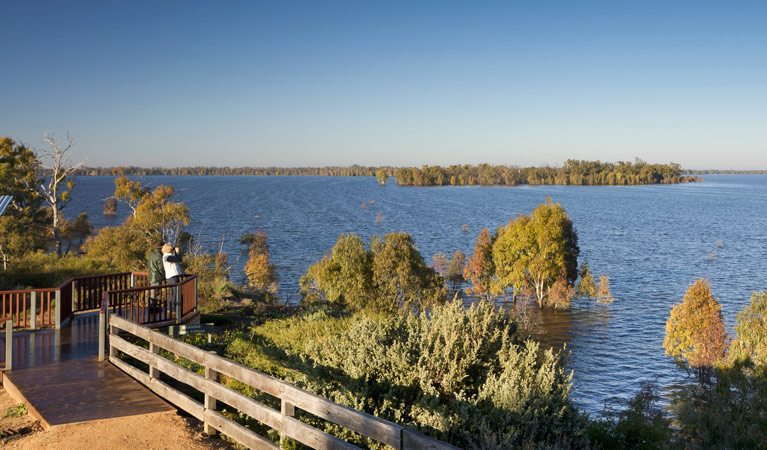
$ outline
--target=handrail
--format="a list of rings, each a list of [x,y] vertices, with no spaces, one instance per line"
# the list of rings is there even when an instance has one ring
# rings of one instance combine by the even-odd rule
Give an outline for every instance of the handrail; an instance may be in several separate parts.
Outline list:
[[[13,318],[15,327],[35,329],[40,327],[53,326],[60,328],[74,312],[99,308],[104,293],[114,288],[141,285],[148,285],[148,274],[144,272],[120,272],[118,273],[72,277],[57,287],[47,288],[0,291],[0,318],[5,317]],[[196,291],[187,286],[182,286],[185,301],[180,311],[182,317],[196,308]]]
[[[203,422],[206,430],[216,429],[248,447],[262,447],[278,448],[270,441],[216,412],[216,400],[220,400],[279,432],[282,438],[290,438],[314,448],[345,449],[358,448],[351,444],[326,433],[294,418],[295,408],[299,408],[325,420],[357,432],[399,450],[429,449],[440,450],[456,449],[456,447],[363,412],[336,403],[286,382],[206,351],[115,315],[103,313],[101,323],[106,335],[107,321],[109,328],[109,361],[163,397]],[[281,411],[271,408],[218,382],[219,373],[280,399]],[[200,403],[159,380],[160,372],[196,389],[204,394],[204,404]],[[161,348],[205,367],[205,377],[176,364],[158,354]],[[148,342],[149,349],[132,344],[117,335],[118,328]],[[148,373],[129,364],[118,357],[118,351],[133,357],[149,365]],[[104,359],[104,349],[99,356]]]

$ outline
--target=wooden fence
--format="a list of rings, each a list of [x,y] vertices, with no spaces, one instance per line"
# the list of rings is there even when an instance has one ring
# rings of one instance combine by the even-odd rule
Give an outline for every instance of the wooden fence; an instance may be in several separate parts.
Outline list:
[[[216,412],[216,400],[226,404],[279,432],[282,439],[293,439],[313,448],[330,449],[356,449],[357,447],[300,421],[293,416],[297,408],[400,450],[430,449],[437,450],[457,449],[448,444],[410,430],[396,424],[333,402],[285,382],[140,325],[108,312],[105,306],[100,314],[100,359],[104,359],[107,347],[110,362],[166,399],[204,423],[205,431],[209,433],[215,429],[249,448],[279,448],[276,444],[249,429]],[[271,408],[218,382],[219,373],[277,398],[281,400],[281,411]],[[171,378],[194,388],[204,394],[204,402],[200,403],[160,380],[160,372]],[[205,376],[200,375],[178,365],[158,354],[163,349],[205,367]],[[148,372],[136,368],[118,357],[119,351],[147,364]],[[125,332],[148,342],[149,349],[135,345],[118,336],[118,332]]]

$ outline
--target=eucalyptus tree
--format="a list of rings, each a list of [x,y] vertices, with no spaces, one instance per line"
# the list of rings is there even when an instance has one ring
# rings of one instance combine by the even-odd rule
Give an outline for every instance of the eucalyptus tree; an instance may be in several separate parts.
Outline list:
[[[39,161],[47,179],[39,185],[41,196],[50,206],[52,218],[51,226],[57,255],[61,257],[61,238],[60,234],[61,212],[71,200],[71,193],[75,185],[75,173],[82,163],[72,164],[69,159],[70,153],[75,142],[68,131],[65,142],[61,142],[54,137],[52,133],[46,132],[42,142],[47,143],[50,149],[40,150]]]

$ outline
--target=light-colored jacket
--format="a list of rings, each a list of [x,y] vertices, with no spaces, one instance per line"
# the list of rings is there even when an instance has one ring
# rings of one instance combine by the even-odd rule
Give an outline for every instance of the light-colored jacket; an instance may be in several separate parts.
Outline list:
[[[179,263],[181,262],[181,256],[171,253],[164,253],[162,258],[165,274],[165,278],[168,279],[183,274]]]

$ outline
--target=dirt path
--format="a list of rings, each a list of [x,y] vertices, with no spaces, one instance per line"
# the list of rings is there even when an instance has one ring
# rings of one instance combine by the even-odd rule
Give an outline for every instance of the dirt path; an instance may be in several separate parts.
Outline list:
[[[0,389],[0,445],[3,449],[54,450],[72,450],[79,449],[88,450],[107,449],[122,450],[156,449],[179,450],[234,449],[234,445],[217,438],[210,438],[202,436],[202,427],[195,419],[187,418],[172,412],[103,420],[56,427],[49,431],[43,431],[30,415],[18,417],[4,417],[7,411],[17,405],[4,389]]]

